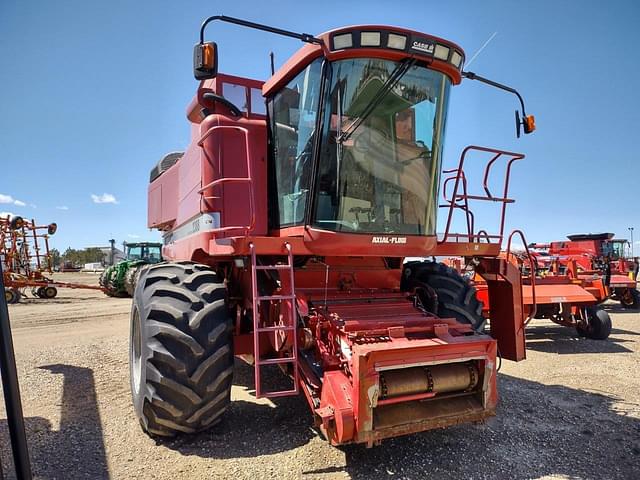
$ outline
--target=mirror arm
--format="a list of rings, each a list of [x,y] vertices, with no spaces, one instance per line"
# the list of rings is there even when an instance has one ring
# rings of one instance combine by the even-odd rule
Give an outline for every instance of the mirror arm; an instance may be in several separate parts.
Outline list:
[[[222,15],[216,15],[208,18],[203,22],[200,31],[200,44],[204,44],[204,34],[206,26],[210,23],[217,20],[259,30],[265,31],[284,36],[295,38],[308,43],[323,44],[322,40],[309,34],[303,33],[298,33],[281,29],[236,18]]]
[[[471,80],[477,80],[481,82],[489,85],[506,91],[512,93],[517,96],[520,102],[522,110],[523,117],[526,117],[525,107],[523,99],[519,92],[513,88],[499,83],[486,78],[469,71],[463,71],[462,76]]]

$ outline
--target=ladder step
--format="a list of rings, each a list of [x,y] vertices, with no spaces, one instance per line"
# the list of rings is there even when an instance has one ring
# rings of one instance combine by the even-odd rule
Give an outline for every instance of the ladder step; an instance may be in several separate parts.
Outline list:
[[[292,363],[296,362],[297,358],[289,357],[281,357],[283,358],[265,359],[256,359],[256,364],[259,365],[270,365],[281,364]]]
[[[277,265],[259,265],[255,266],[256,271],[257,270],[283,270],[290,269],[292,265],[284,265],[281,264]]]
[[[261,396],[267,398],[272,398],[281,397],[285,396],[296,395],[299,393],[298,389],[294,389],[290,390],[282,391],[266,392],[262,392]]]
[[[295,327],[291,325],[287,325],[289,326],[278,326],[262,327],[257,329],[257,333],[265,332],[282,331],[280,330],[287,331],[291,331],[296,330],[296,327]]]
[[[260,296],[256,297],[257,301],[266,300],[295,300],[295,295],[273,295],[271,296]]]

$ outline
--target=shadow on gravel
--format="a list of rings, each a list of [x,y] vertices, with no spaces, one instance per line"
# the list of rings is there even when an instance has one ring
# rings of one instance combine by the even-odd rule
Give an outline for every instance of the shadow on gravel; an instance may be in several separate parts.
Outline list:
[[[109,478],[102,428],[97,403],[93,371],[89,368],[59,364],[39,367],[54,374],[64,375],[59,430],[53,430],[49,420],[41,417],[25,417],[25,427],[34,478],[59,479],[105,479]],[[7,420],[3,418],[0,428],[3,437],[8,438]]]
[[[521,479],[538,478],[546,475],[567,478],[601,479],[636,478],[640,469],[640,420],[637,418],[639,405],[625,405],[621,407],[635,411],[636,419],[616,409],[616,398],[557,385],[549,386],[501,374],[499,380],[501,400],[497,416],[484,425],[465,425],[388,440],[373,449],[353,445],[344,447],[346,466],[342,469],[329,468],[303,472],[302,478],[314,478],[320,474],[341,471],[348,473],[354,479],[426,478],[449,479],[473,478],[490,479]]]
[[[590,353],[628,353],[633,351],[622,345],[626,343],[633,343],[632,341],[616,337],[616,334],[625,334],[628,332],[621,330],[613,329],[609,338],[605,340],[593,340],[578,336],[575,330],[571,328],[563,327],[558,325],[528,327],[526,337],[527,349],[546,353],[563,354]]]
[[[224,415],[221,423],[209,430],[200,434],[179,436],[174,439],[162,439],[157,441],[158,444],[186,455],[195,455],[208,458],[237,458],[254,457],[288,451],[306,444],[317,435],[312,429],[312,418],[306,401],[302,394],[297,397],[287,397],[270,399],[267,405],[239,400],[233,400]],[[253,367],[236,359],[234,371],[234,386],[242,388],[253,397],[255,388]],[[266,369],[262,384],[274,389],[289,387],[280,383],[284,376]]]

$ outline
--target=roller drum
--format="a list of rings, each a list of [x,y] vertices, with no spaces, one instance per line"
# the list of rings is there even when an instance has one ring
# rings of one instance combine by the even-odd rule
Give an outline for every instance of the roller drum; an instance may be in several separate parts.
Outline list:
[[[446,364],[386,371],[380,373],[380,389],[381,399],[425,393],[435,393],[439,394],[472,390],[477,386],[479,379],[478,369],[475,363],[459,363],[455,364]]]

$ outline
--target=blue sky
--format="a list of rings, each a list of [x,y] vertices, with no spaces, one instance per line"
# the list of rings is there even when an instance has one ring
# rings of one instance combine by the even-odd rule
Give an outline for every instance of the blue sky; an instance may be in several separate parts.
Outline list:
[[[0,172],[0,211],[36,218],[41,223],[57,222],[60,228],[52,243],[60,249],[107,243],[108,239],[126,240],[159,238],[146,229],[146,192],[149,171],[164,153],[184,148],[190,139],[184,111],[196,88],[191,69],[192,48],[197,39],[200,23],[206,16],[222,13],[297,31],[317,33],[348,24],[379,23],[406,27],[441,36],[462,45],[469,59],[495,32],[493,39],[470,66],[470,70],[518,88],[525,98],[528,113],[536,114],[538,132],[516,141],[513,123],[514,97],[469,80],[452,90],[445,146],[445,164],[450,166],[468,143],[524,152],[528,157],[514,167],[511,186],[517,202],[509,208],[508,228],[521,227],[531,242],[559,239],[572,232],[611,231],[624,238],[633,225],[640,240],[640,224],[637,208],[640,180],[635,128],[640,125],[640,90],[636,87],[640,66],[640,3],[631,0],[607,2],[417,1],[227,2],[222,10],[217,2],[121,1],[100,2],[3,0],[0,4]],[[216,23],[208,30],[208,38],[218,42],[221,72],[261,79],[268,77],[268,51],[274,50],[278,67],[301,45],[296,41]]]

